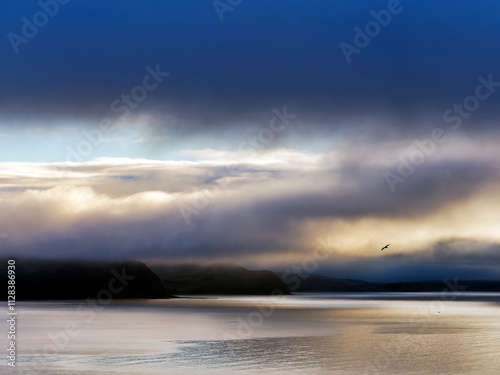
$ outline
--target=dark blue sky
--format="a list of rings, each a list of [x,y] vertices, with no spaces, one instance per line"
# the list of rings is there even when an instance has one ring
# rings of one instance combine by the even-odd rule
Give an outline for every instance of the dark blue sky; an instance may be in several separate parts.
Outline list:
[[[211,1],[180,0],[176,1],[124,1],[86,2],[74,0],[60,7],[58,14],[27,43],[19,45],[19,53],[15,54],[7,37],[9,31],[21,35],[22,17],[32,18],[40,8],[36,1],[11,1],[4,5],[0,34],[4,36],[0,46],[2,79],[1,110],[25,113],[36,107],[56,116],[62,114],[88,116],[108,110],[109,102],[141,78],[145,66],[158,63],[172,74],[167,85],[155,97],[159,106],[164,100],[174,104],[179,112],[196,105],[202,115],[232,116],[236,112],[268,109],[269,101],[295,103],[303,109],[323,114],[387,110],[397,116],[412,116],[428,109],[440,110],[473,90],[478,74],[500,76],[500,53],[494,44],[500,35],[497,17],[500,4],[494,1],[401,1],[402,12],[392,16],[392,20],[359,55],[354,55],[348,65],[338,45],[342,42],[353,43],[355,26],[362,28],[372,19],[370,12],[387,8],[387,1],[300,1],[294,0],[244,1],[231,12],[226,12],[222,23]],[[493,109],[499,101],[488,101],[487,105]]]

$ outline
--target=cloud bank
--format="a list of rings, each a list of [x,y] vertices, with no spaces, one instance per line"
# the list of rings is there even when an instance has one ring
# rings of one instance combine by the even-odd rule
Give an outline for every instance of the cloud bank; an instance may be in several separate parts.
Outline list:
[[[328,241],[332,248],[331,264],[380,258],[379,248],[389,242],[393,245],[384,265],[414,260],[418,263],[465,260],[490,267],[492,260],[497,260],[499,248],[498,215],[494,209],[500,202],[499,152],[481,153],[481,145],[467,142],[471,153],[466,156],[457,152],[465,146],[456,143],[421,165],[395,192],[391,192],[384,177],[385,171],[397,167],[399,161],[383,144],[371,145],[372,162],[367,163],[364,153],[358,154],[349,148],[321,154],[303,153],[286,149],[259,151],[251,160],[245,152],[224,152],[207,149],[187,151],[201,158],[196,161],[171,161],[105,158],[83,163],[2,163],[0,202],[2,221],[9,236],[2,246],[1,252],[52,257],[133,258],[205,261],[216,260],[280,266],[297,262],[313,253],[318,240]]]

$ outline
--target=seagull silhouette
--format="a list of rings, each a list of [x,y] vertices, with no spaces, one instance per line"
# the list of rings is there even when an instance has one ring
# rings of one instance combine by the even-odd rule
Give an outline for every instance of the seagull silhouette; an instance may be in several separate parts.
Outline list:
[[[388,244],[382,248],[381,251],[382,251],[387,248],[388,248],[390,244]]]

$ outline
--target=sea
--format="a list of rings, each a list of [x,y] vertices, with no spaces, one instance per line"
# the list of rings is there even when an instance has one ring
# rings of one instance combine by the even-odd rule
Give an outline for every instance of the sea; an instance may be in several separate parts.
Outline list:
[[[7,336],[10,326],[7,303],[1,302],[4,317],[0,322],[1,361],[0,374],[184,374],[343,374],[465,374],[500,375],[500,293],[449,292],[443,293],[313,293],[282,296],[193,296],[181,298],[149,300],[109,300],[17,302],[15,320],[15,363],[9,357],[10,341]]]

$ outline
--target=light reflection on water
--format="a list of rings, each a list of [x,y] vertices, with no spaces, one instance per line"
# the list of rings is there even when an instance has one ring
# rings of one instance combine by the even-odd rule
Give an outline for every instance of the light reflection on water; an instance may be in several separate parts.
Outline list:
[[[116,301],[96,312],[80,302],[18,302],[18,364],[25,374],[111,374],[115,373],[140,374],[293,374],[500,374],[500,293],[461,293],[459,300],[441,302],[439,293],[339,294],[312,294],[288,296],[273,300],[268,297],[227,297],[132,301]],[[66,340],[63,333],[69,323],[78,333]],[[7,360],[3,354],[1,373],[14,373],[5,366]],[[1,332],[7,332],[6,321],[2,320],[0,326]]]

